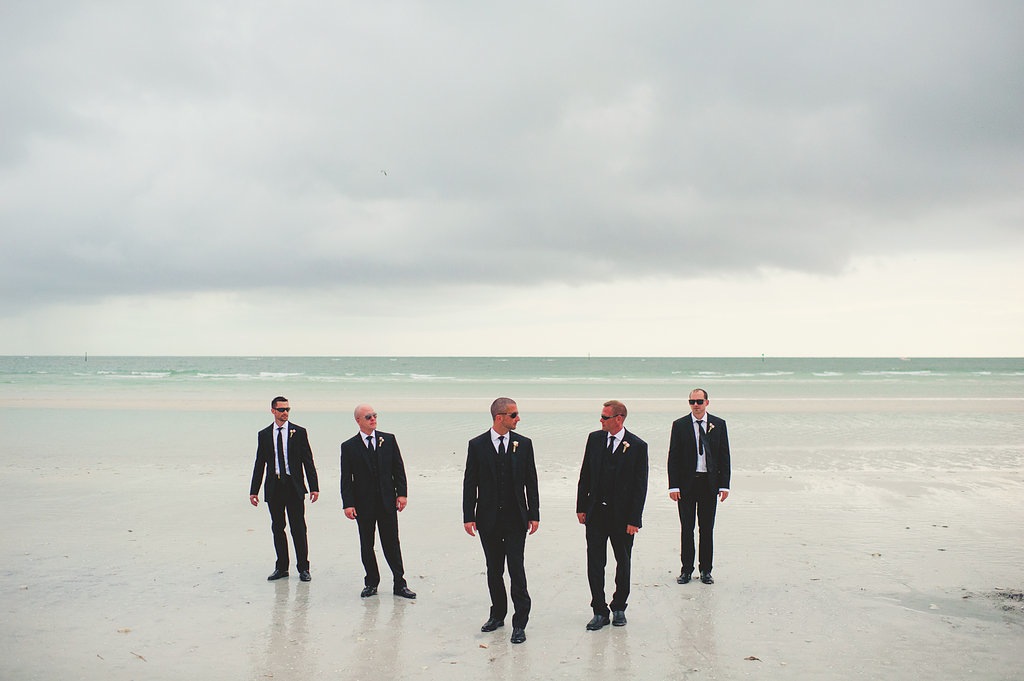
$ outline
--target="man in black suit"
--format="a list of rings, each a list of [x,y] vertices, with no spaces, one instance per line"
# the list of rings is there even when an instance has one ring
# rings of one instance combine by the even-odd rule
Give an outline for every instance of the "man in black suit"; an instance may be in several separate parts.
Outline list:
[[[668,460],[669,497],[677,502],[681,526],[681,555],[682,569],[676,583],[685,584],[691,581],[695,558],[694,535],[695,521],[699,529],[699,569],[701,583],[712,585],[713,533],[717,504],[725,501],[729,494],[731,470],[730,453],[726,423],[723,419],[706,413],[709,402],[708,391],[697,387],[688,395],[691,414],[676,420],[672,423]]]
[[[531,607],[524,565],[524,552],[527,533],[532,534],[539,528],[539,492],[532,440],[512,432],[520,419],[516,403],[508,398],[498,398],[491,404],[492,428],[469,441],[463,491],[464,530],[472,536],[479,532],[487,567],[487,579],[491,602],[489,617],[481,628],[482,632],[489,632],[503,626],[508,606],[504,580],[504,570],[507,563],[511,586],[511,598],[514,606],[512,644],[526,641],[525,631]]]
[[[407,505],[407,479],[403,460],[395,435],[376,430],[378,416],[371,406],[363,404],[355,407],[354,416],[360,432],[341,444],[341,493],[345,517],[358,523],[362,562],[365,570],[364,587],[360,595],[365,598],[376,594],[380,578],[380,574],[374,550],[375,531],[379,530],[382,550],[393,575],[393,594],[415,600],[416,594],[409,589],[406,582],[399,538],[397,516]]]
[[[616,399],[604,403],[601,415],[601,429],[588,435],[578,486],[576,506],[578,521],[586,527],[588,579],[592,596],[591,605],[594,615],[585,627],[593,632],[609,624],[609,613],[613,616],[611,622],[614,626],[626,626],[625,611],[630,590],[631,553],[635,536],[642,526],[642,514],[646,498],[649,464],[647,443],[623,427],[627,412],[626,406]],[[615,590],[610,604],[605,601],[605,573],[608,543],[611,544],[616,563]]]
[[[286,397],[278,396],[271,401],[271,410],[275,422],[258,433],[258,442],[250,490],[250,502],[254,507],[259,504],[258,491],[266,470],[264,494],[272,520],[272,531],[277,558],[274,571],[267,579],[271,581],[289,576],[288,543],[285,533],[286,513],[295,549],[296,565],[302,582],[310,582],[306,525],[304,515],[304,498],[307,491],[303,473],[308,480],[310,500],[315,503],[318,498],[318,479],[306,429],[289,421],[290,406]]]

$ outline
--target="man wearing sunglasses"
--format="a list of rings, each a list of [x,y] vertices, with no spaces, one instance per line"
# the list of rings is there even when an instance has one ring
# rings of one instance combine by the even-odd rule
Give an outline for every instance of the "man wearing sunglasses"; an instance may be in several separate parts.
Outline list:
[[[586,630],[597,631],[610,623],[614,626],[626,626],[625,611],[630,590],[631,554],[635,536],[640,531],[648,483],[649,460],[647,443],[623,427],[628,410],[622,402],[612,400],[604,403],[600,418],[601,429],[588,436],[578,484],[576,507],[578,522],[586,526],[588,580],[592,596],[591,605],[594,615],[586,626]],[[615,560],[615,589],[610,604],[605,600],[605,571],[607,563],[607,547],[610,542]]]
[[[729,494],[731,463],[726,421],[707,412],[709,401],[707,390],[696,388],[688,395],[691,414],[672,422],[668,460],[669,497],[677,503],[681,526],[681,555],[682,569],[676,583],[685,584],[691,581],[695,559],[694,534],[695,522],[699,530],[699,570],[701,583],[712,584],[713,550],[713,533],[717,504],[725,501]]]
[[[406,471],[395,435],[377,430],[377,414],[370,405],[363,404],[355,407],[354,416],[360,432],[341,444],[341,493],[344,513],[347,518],[357,521],[363,566],[365,571],[364,586],[360,596],[364,598],[376,595],[380,578],[380,574],[374,550],[375,532],[379,531],[382,550],[393,575],[393,594],[408,599],[416,599],[416,594],[409,589],[406,582],[399,538],[397,514],[406,508],[408,495]]]
[[[479,534],[485,557],[491,605],[488,618],[481,628],[481,632],[491,632],[503,626],[508,607],[504,578],[505,565],[509,571],[511,599],[514,607],[511,643],[520,644],[526,640],[525,632],[531,607],[524,564],[524,552],[527,533],[534,534],[539,526],[539,505],[538,480],[532,441],[513,432],[520,419],[516,403],[508,398],[498,398],[491,404],[492,428],[469,441],[463,491],[464,530],[471,536]]]
[[[296,567],[303,582],[311,581],[308,557],[307,531],[304,515],[304,498],[307,490],[303,474],[308,478],[310,501],[316,502],[319,494],[317,474],[306,429],[289,421],[290,406],[286,397],[278,396],[271,401],[271,411],[275,422],[258,433],[258,443],[250,490],[250,503],[257,507],[259,488],[265,474],[264,498],[268,506],[272,522],[272,531],[277,559],[275,569],[267,580],[272,581],[289,576],[288,542],[285,534],[286,520],[291,532],[295,551]]]

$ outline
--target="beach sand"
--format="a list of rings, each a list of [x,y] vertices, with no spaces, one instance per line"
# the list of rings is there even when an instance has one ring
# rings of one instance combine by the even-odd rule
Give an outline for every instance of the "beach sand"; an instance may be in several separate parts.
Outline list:
[[[1020,679],[1024,661],[1021,521],[1024,517],[1024,473],[1019,470],[800,472],[735,467],[732,496],[720,507],[716,528],[715,585],[675,584],[679,568],[678,517],[666,494],[664,458],[652,445],[651,483],[642,531],[635,542],[628,626],[590,632],[584,532],[573,514],[577,463],[541,465],[541,530],[526,543],[527,574],[534,605],[525,645],[510,645],[510,624],[494,633],[479,633],[488,610],[482,549],[462,528],[460,493],[464,449],[426,462],[409,455],[410,504],[399,520],[409,586],[420,595],[416,601],[394,598],[384,581],[379,597],[359,599],[362,580],[356,525],[341,515],[335,447],[315,445],[323,497],[307,508],[313,581],[266,581],[274,560],[266,505],[253,509],[246,498],[255,437],[251,416],[13,408],[5,412],[4,432],[10,437],[0,507],[6,553],[0,641],[0,679],[474,679],[570,679],[623,674],[626,678],[897,679],[939,678]],[[201,446],[180,452],[182,433]],[[322,443],[342,439],[320,429]],[[334,429],[348,437],[349,424]]]

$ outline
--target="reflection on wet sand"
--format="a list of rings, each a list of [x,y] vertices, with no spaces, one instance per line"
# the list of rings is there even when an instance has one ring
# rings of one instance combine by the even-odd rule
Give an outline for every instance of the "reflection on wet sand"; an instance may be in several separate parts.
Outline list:
[[[316,656],[310,654],[307,643],[310,639],[308,626],[310,594],[310,585],[296,582],[293,595],[289,578],[273,582],[273,592],[269,598],[270,612],[264,640],[254,642],[252,649],[253,668],[252,678],[312,678],[318,667]]]

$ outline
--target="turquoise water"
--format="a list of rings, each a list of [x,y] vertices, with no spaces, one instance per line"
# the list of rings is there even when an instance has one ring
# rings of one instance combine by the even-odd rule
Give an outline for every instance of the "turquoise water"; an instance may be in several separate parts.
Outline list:
[[[717,396],[745,399],[773,396],[816,398],[857,398],[877,396],[903,398],[1024,397],[1024,359],[962,358],[916,359],[831,358],[507,358],[211,357],[14,357],[0,357],[0,386],[3,394],[54,388],[86,391],[114,386],[128,389],[157,387],[182,390],[214,388],[247,392],[253,384],[271,392],[300,389],[326,395],[340,387],[356,387],[381,393],[439,397],[487,393],[506,386],[521,392],[550,397],[584,397],[610,389],[659,397],[675,396],[695,385],[705,386]]]
[[[15,444],[53,451],[72,443],[84,455],[102,458],[101,445],[81,436],[94,421],[117,421],[126,442],[146,442],[142,457],[161,456],[183,421],[202,431],[217,456],[238,456],[239,466],[251,455],[253,433],[269,421],[269,398],[281,393],[292,401],[294,421],[310,428],[315,451],[333,459],[338,444],[356,431],[350,413],[356,403],[371,402],[382,414],[380,428],[397,433],[421,470],[456,470],[462,463],[466,440],[489,427],[488,405],[495,396],[516,398],[523,416],[519,431],[535,440],[544,466],[554,473],[569,474],[578,465],[585,434],[598,428],[597,414],[604,399],[622,399],[631,410],[626,427],[650,442],[653,466],[662,466],[672,420],[687,412],[685,398],[694,385],[710,390],[711,412],[728,419],[736,471],[764,472],[798,470],[905,471],[1018,470],[1024,466],[1024,359],[680,358],[381,358],[67,357],[0,357],[0,428],[13,433],[28,425],[32,434],[16,435],[0,452]]]

